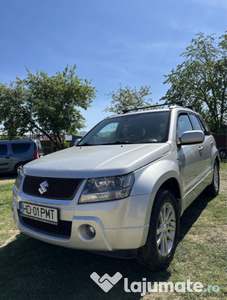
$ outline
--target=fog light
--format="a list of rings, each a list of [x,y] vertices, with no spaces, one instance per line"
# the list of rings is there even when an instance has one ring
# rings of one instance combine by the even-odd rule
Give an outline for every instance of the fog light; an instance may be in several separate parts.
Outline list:
[[[86,227],[86,231],[88,235],[88,236],[93,238],[95,236],[96,232],[93,226],[87,225]]]

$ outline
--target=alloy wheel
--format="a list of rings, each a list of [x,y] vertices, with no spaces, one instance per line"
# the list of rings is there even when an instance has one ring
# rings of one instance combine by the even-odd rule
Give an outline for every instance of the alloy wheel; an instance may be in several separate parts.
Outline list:
[[[166,256],[170,253],[173,246],[175,234],[176,232],[176,217],[175,212],[173,206],[169,203],[165,203],[162,207],[159,214],[157,229],[156,233],[157,237],[157,244],[158,250],[161,255],[165,257]]]

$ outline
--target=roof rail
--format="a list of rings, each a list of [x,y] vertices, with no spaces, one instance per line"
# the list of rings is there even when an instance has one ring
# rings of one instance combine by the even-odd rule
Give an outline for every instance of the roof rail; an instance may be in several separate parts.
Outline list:
[[[192,110],[195,110],[193,105],[188,105],[186,106],[185,107]]]
[[[131,109],[126,109],[122,111],[123,114],[127,113],[131,111],[137,111],[142,109],[143,110],[145,109],[159,107],[168,105],[168,106],[176,104],[174,105],[177,105],[182,106],[182,108],[185,101],[179,101],[177,102],[171,103],[167,103],[167,102],[162,104],[150,105],[152,106],[138,107],[140,108],[136,107]]]

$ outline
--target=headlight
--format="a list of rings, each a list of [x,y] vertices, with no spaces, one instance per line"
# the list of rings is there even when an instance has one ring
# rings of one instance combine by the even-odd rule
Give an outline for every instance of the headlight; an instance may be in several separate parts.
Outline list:
[[[102,201],[122,199],[128,197],[131,191],[134,181],[134,175],[135,174],[131,173],[126,175],[121,176],[105,177],[88,179],[80,196],[79,203],[97,202]]]
[[[17,191],[18,192],[19,192],[22,181],[24,176],[23,172],[22,172],[20,173],[19,173],[16,179],[15,183],[15,187]]]

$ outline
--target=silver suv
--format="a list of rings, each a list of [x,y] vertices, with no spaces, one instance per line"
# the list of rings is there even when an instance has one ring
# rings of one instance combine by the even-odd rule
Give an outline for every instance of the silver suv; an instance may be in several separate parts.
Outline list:
[[[172,259],[176,248],[179,229],[179,219],[185,210],[207,186],[211,194],[215,196],[219,193],[219,156],[214,139],[207,126],[199,115],[192,110],[178,106],[173,106],[167,109],[158,109],[147,111],[130,112],[104,119],[95,127],[75,146],[44,157],[25,166],[22,174],[18,176],[14,187],[12,207],[13,217],[20,230],[30,236],[52,244],[78,249],[97,251],[101,253],[133,255],[143,265],[151,269],[160,269],[168,266]]]

